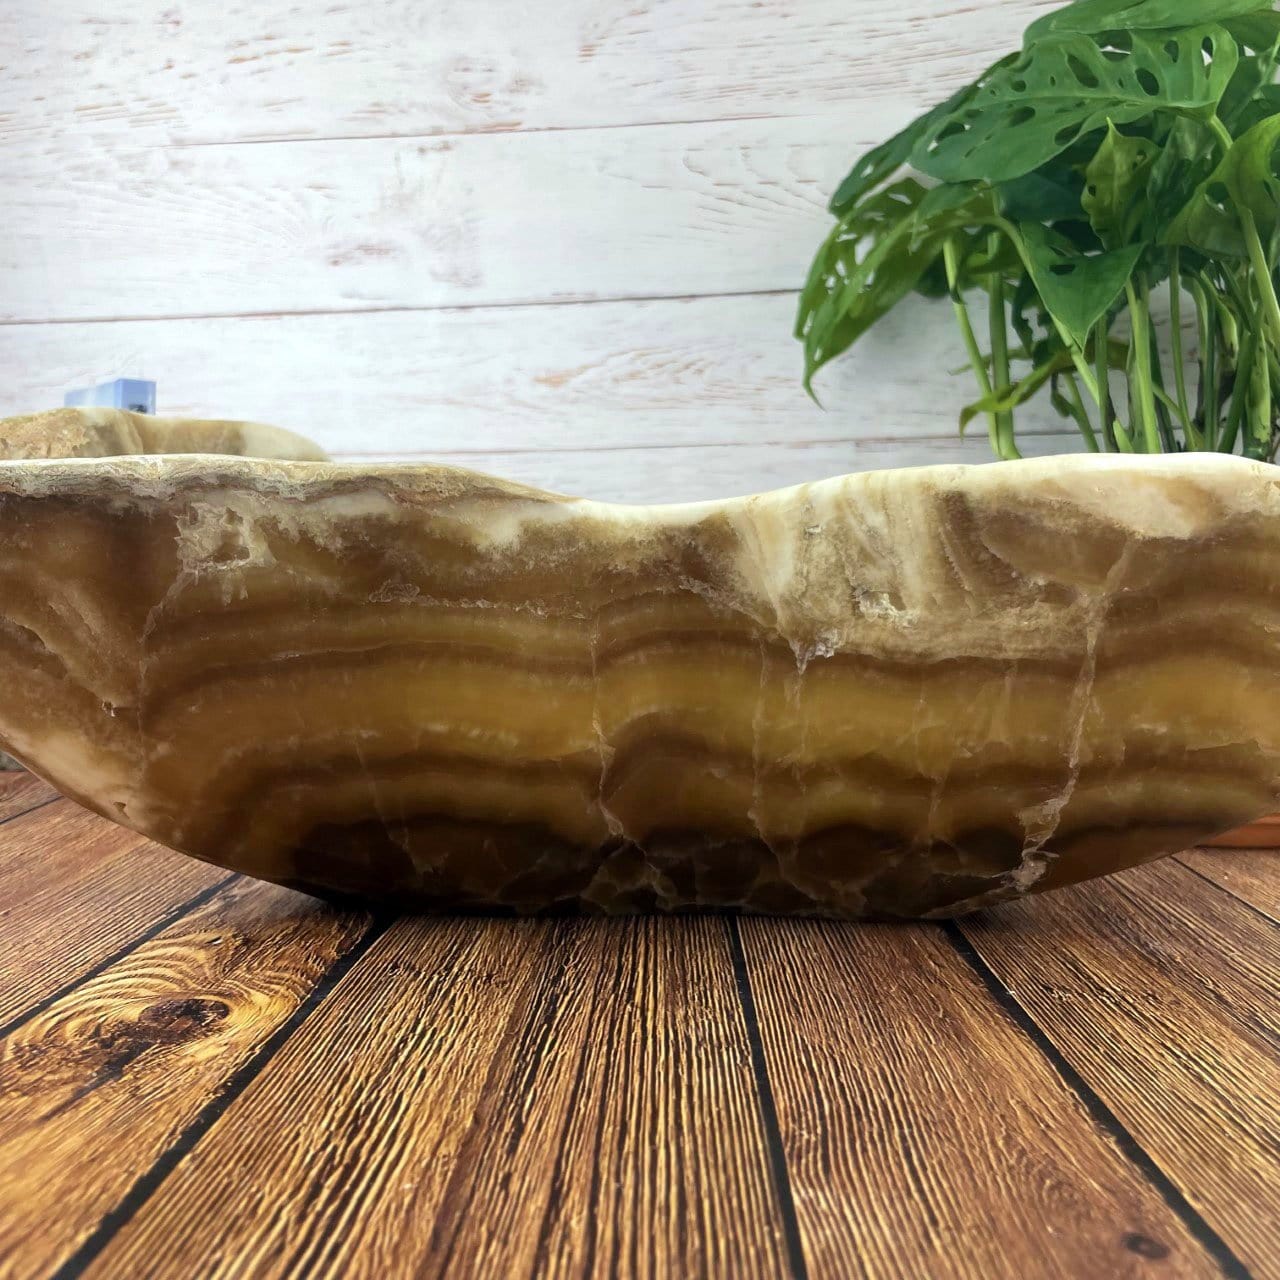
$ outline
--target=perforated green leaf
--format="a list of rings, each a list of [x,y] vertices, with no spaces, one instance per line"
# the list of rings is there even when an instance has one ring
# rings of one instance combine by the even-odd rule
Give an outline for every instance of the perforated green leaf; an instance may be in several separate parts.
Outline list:
[[[946,236],[995,217],[989,191],[952,187],[927,190],[910,178],[876,194],[850,213],[824,245],[802,293],[795,331],[805,345],[805,387],[810,390],[813,376],[827,362],[844,352],[921,281],[940,256]]]
[[[1099,240],[1108,248],[1115,248],[1128,242],[1141,219],[1143,211],[1139,198],[1146,186],[1158,148],[1155,143],[1143,138],[1125,136],[1109,124],[1107,135],[1086,171],[1082,205]]]
[[[1163,243],[1170,225],[1185,206],[1192,191],[1214,171],[1220,146],[1209,126],[1189,115],[1175,120],[1164,139],[1159,153],[1151,168],[1148,181],[1142,235],[1149,240]]]
[[[1174,32],[1134,32],[1118,37],[1128,48],[1103,48],[1085,34],[1054,35],[1034,44],[1013,63],[998,66],[977,85],[970,96],[933,122],[915,147],[910,161],[916,168],[943,182],[984,179],[996,184],[1021,177],[1059,155],[1087,133],[1105,128],[1108,120],[1121,125],[1149,117],[1156,110],[1210,114],[1231,81],[1238,62],[1237,44],[1221,26],[1205,26]]]
[[[946,101],[919,118],[888,141],[872,149],[860,158],[838,187],[830,202],[830,211],[838,217],[843,216],[871,191],[892,176],[908,162],[915,147],[934,122],[958,107],[974,91],[971,85],[963,88]],[[1012,53],[994,66],[1015,62],[1017,55]]]
[[[1237,68],[1219,106],[1219,115],[1230,128],[1242,130],[1254,122],[1243,123],[1243,118],[1258,92],[1273,81],[1280,56],[1280,13],[1269,10],[1232,20],[1223,24],[1238,44],[1240,55]]]
[[[1111,252],[1088,256],[1081,255],[1064,238],[1037,224],[1031,224],[1020,228],[1027,254],[1029,270],[1042,301],[1055,320],[1080,347],[1084,347],[1093,328],[1121,294],[1132,275],[1143,249],[1142,245],[1131,245]]]
[[[1160,30],[1193,24],[1216,23],[1245,14],[1269,10],[1271,6],[1258,0],[1078,0],[1064,8],[1047,14],[1032,24],[1025,33],[1024,42],[1028,44],[1055,33],[1074,32],[1090,34],[1112,31]]]
[[[1280,116],[1272,116],[1256,125],[1236,140],[1224,158],[1221,170],[1223,179],[1238,207],[1249,209],[1263,232],[1270,234],[1280,216],[1280,179],[1277,175],[1276,153],[1280,140]]]
[[[1280,141],[1280,115],[1265,118],[1235,141],[1212,174],[1198,186],[1192,198],[1173,221],[1165,234],[1165,243],[1191,247],[1210,256],[1243,258],[1247,254],[1238,210],[1245,209],[1251,212],[1261,231],[1268,236],[1280,220],[1280,180],[1277,176],[1276,151]]]
[[[1035,396],[1055,375],[1072,368],[1072,358],[1066,350],[1059,350],[1047,361],[1039,366],[1012,387],[994,389],[991,394],[964,407],[960,419],[960,434],[964,435],[968,426],[975,417],[983,414],[1009,412],[1019,407]]]
[[[1004,216],[1014,221],[1050,222],[1082,217],[1083,179],[1077,170],[1060,158],[1034,172],[998,185],[996,191],[998,208]]]
[[[860,247],[865,251],[866,242],[884,238],[909,221],[927,194],[927,189],[915,179],[904,179],[865,199],[858,207],[847,212],[834,228],[816,255],[800,297],[794,336],[802,339],[810,332],[826,299],[840,290],[844,284],[858,269]]]

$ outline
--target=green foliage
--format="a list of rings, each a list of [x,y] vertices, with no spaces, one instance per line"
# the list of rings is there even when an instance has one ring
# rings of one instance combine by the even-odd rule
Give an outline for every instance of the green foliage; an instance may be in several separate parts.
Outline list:
[[[1196,24],[1217,23],[1252,14],[1267,7],[1254,0],[1080,0],[1045,16],[1028,27],[1024,41],[1029,45],[1055,33],[1074,32],[1096,35],[1116,31],[1157,30],[1176,29]]]
[[[1160,149],[1150,139],[1124,136],[1109,123],[1107,136],[1085,171],[1085,188],[1080,204],[1100,242],[1109,249],[1130,243],[1134,233],[1141,224],[1143,211],[1142,196],[1150,181],[1151,169]],[[1121,281],[1116,293],[1124,286]],[[1071,217],[1073,211],[1062,216]]]
[[[1032,23],[1021,47],[857,163],[830,203],[837,222],[817,256],[801,296],[796,332],[805,346],[805,385],[911,292],[951,301],[981,393],[961,414],[961,427],[985,415],[996,455],[1016,458],[1015,413],[1040,394],[1080,429],[1090,447],[1121,450],[1220,449],[1271,458],[1280,444],[1280,305],[1276,292],[1280,236],[1280,89],[1273,83],[1280,60],[1280,14],[1260,0],[1079,0]],[[1159,290],[1184,341],[1174,342],[1168,378],[1151,315],[1152,289]],[[973,323],[974,297],[986,298],[990,349],[984,352]],[[900,176],[908,165],[924,178]]]
[[[1178,31],[1134,32],[1112,38],[1104,48],[1091,36],[1074,33],[1050,35],[1028,47],[1016,61],[999,64],[951,109],[936,116],[913,147],[909,161],[922,172],[943,182],[972,181],[1002,182],[1027,174],[1063,153],[1084,135],[1114,124],[1138,123],[1151,115],[1154,104],[1167,112],[1211,115],[1235,75],[1239,48],[1224,27],[1209,25]]]
[[[1028,273],[1043,304],[1065,336],[1082,348],[1087,344],[1094,328],[1124,291],[1142,252],[1142,245],[1129,245],[1113,251],[1089,255],[1080,254],[1071,243],[1048,228],[1034,223],[1021,227]]]

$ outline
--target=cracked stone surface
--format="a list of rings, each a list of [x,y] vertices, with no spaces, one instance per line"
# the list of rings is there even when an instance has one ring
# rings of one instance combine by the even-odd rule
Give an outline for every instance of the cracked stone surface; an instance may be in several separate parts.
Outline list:
[[[179,851],[325,896],[379,900],[405,909],[610,912],[712,908],[845,917],[944,917],[1149,861],[1275,810],[1280,790],[1280,471],[1232,457],[1072,457],[978,467],[949,466],[848,476],[751,498],[686,506],[622,507],[557,496],[450,467],[333,465],[304,439],[256,425],[148,420],[110,410],[68,410],[0,423],[0,747],[82,803]]]

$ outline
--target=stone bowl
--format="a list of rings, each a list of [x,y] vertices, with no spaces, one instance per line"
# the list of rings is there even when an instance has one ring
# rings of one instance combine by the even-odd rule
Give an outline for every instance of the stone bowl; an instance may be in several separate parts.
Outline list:
[[[847,476],[749,498],[678,506],[619,506],[560,496],[449,467],[334,465],[304,439],[267,428],[69,410],[1,424],[0,532],[0,746],[77,801],[178,851],[319,895],[428,911],[617,912],[711,908],[850,918],[946,917],[1157,859],[1274,811],[1280,789],[1280,472],[1239,458],[1078,456],[984,466],[946,466]]]

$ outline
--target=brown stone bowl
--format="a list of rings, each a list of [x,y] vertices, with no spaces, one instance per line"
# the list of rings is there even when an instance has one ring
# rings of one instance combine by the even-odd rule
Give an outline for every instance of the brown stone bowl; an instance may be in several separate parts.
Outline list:
[[[982,467],[948,466],[842,477],[752,498],[683,506],[625,507],[565,498],[449,467],[333,465],[298,436],[234,423],[171,423],[109,411],[64,411],[1,424],[0,521],[0,747],[94,810],[193,856],[319,894],[424,910],[611,912],[711,908],[847,917],[944,917],[1153,860],[1275,811],[1280,790],[1280,488],[1273,468],[1225,456],[1060,458]]]

